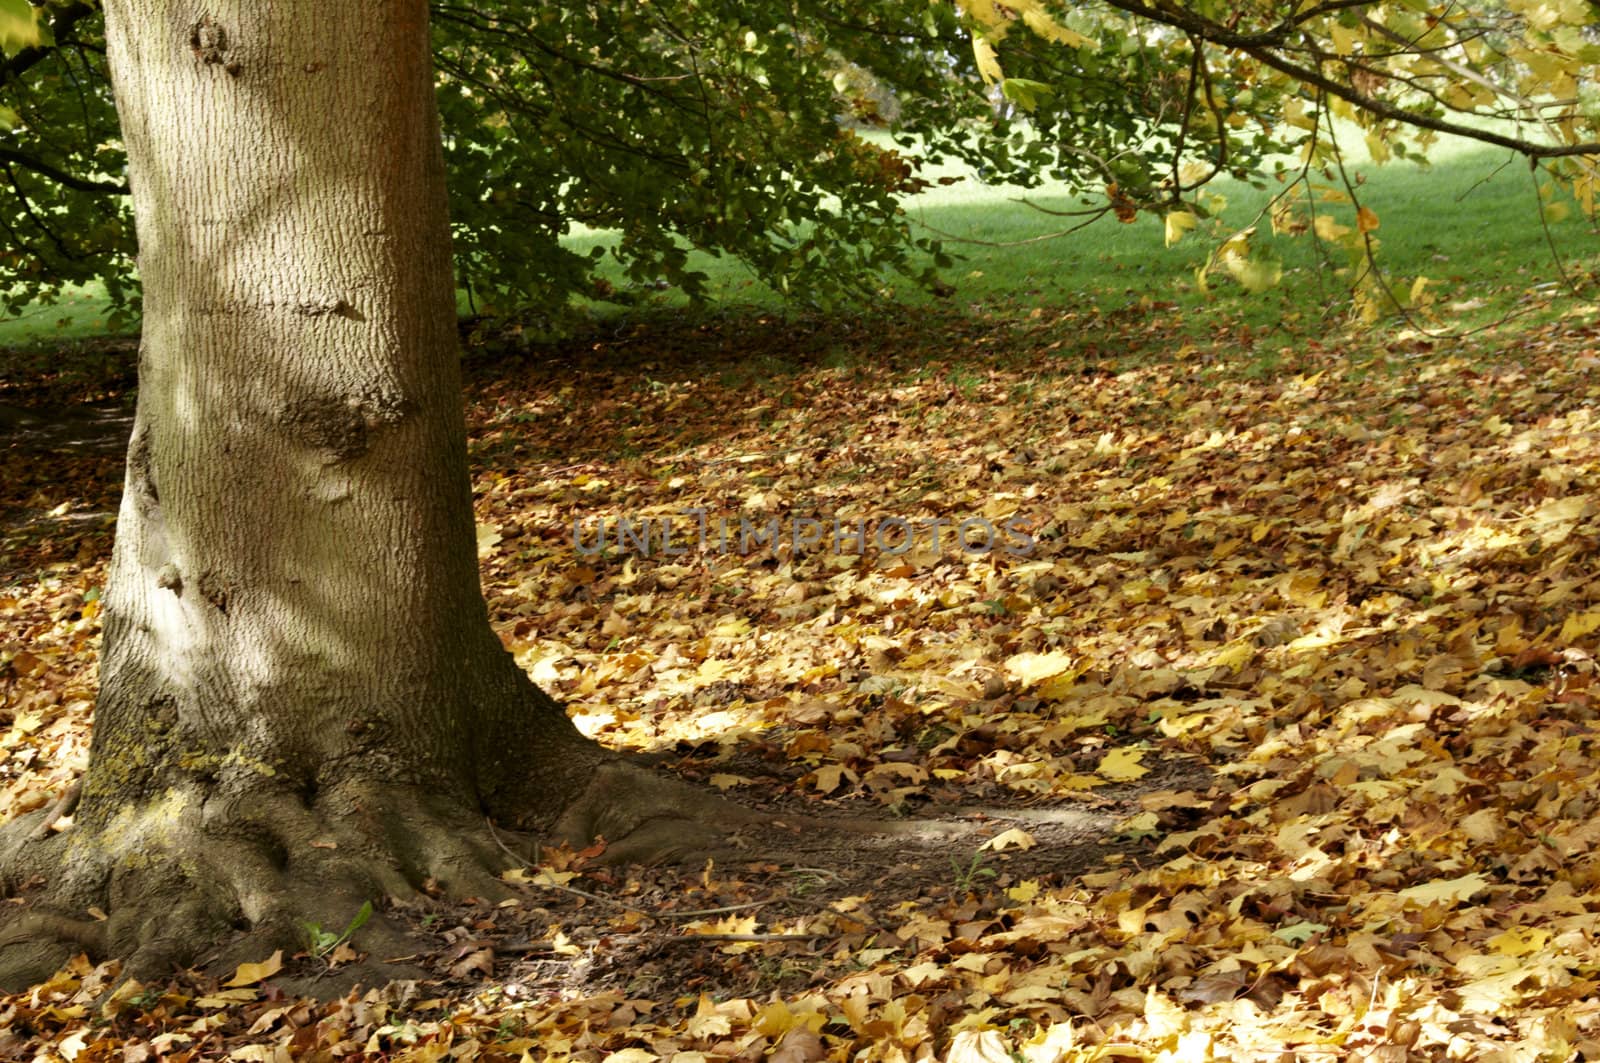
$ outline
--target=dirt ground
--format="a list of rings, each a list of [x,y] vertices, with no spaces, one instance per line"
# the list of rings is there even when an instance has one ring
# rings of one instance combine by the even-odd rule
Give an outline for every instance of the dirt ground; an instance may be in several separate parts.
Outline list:
[[[1005,927],[1013,914],[1006,890],[1027,882],[1048,890],[1096,869],[1141,867],[1155,855],[1152,840],[1117,833],[1117,825],[1171,792],[1193,795],[1192,806],[1220,795],[1206,766],[1195,760],[1170,760],[1134,785],[1102,788],[1082,804],[1002,807],[926,804],[901,817],[884,817],[885,834],[837,833],[785,827],[784,811],[817,815],[784,796],[747,786],[739,797],[774,813],[770,835],[749,837],[749,861],[620,870],[576,864],[581,874],[562,885],[529,885],[525,902],[516,906],[437,905],[402,913],[429,949],[405,960],[441,973],[444,990],[465,991],[490,972],[512,997],[577,997],[615,990],[630,999],[661,1000],[706,992],[716,999],[802,991],[825,965],[837,974],[836,957],[874,950],[919,951],[892,931],[912,905],[968,926],[973,936]],[[725,921],[753,917],[762,927],[814,922],[817,932],[743,933],[718,929]],[[670,766],[687,779],[730,769],[729,763],[690,760]],[[1029,848],[986,849],[984,844],[1017,827],[1035,843]],[[315,980],[317,961],[304,960],[299,975]],[[746,756],[737,767],[748,773],[755,767]]]

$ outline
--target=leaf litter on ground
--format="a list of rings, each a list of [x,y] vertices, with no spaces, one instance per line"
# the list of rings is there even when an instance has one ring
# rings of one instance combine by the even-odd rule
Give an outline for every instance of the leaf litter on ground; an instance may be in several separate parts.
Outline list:
[[[0,1056],[19,1059],[881,1059],[1253,1058],[1286,1053],[1489,1059],[1570,1058],[1600,1054],[1600,864],[1593,653],[1600,642],[1598,328],[1576,321],[1446,344],[1395,334],[1261,351],[1257,337],[1220,324],[1210,344],[1176,344],[1158,315],[1106,319],[1064,312],[1017,319],[929,314],[858,321],[640,321],[536,352],[508,344],[470,354],[468,397],[483,576],[495,624],[510,651],[597,738],[760,806],[957,822],[968,833],[920,848],[904,840],[780,866],[750,837],[748,861],[679,869],[597,869],[583,853],[549,852],[517,905],[443,904],[412,914],[437,977],[317,1001],[286,995],[276,975],[140,986],[84,959],[0,1007]],[[99,597],[120,475],[114,459],[0,450],[5,556],[0,599],[0,817],[48,805],[83,770],[93,695]],[[580,553],[572,529],[693,512],[708,520],[987,521],[1024,530],[1032,551],[969,553],[921,533],[905,553],[786,542],[746,554],[686,539],[679,554]],[[0,399],[50,401],[7,378]],[[335,960],[284,956],[286,974]]]

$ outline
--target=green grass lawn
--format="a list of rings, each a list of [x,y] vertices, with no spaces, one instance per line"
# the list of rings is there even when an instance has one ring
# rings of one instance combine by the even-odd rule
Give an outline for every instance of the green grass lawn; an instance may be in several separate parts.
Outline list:
[[[1233,180],[1216,181],[1211,189],[1227,200],[1227,209],[1168,249],[1162,217],[1142,214],[1129,225],[1107,218],[1076,232],[1059,236],[1075,219],[1050,216],[1027,203],[1058,211],[1080,209],[1084,203],[1059,186],[1028,190],[987,186],[949,166],[932,172],[964,179],[908,200],[906,210],[918,235],[939,235],[959,260],[948,274],[961,304],[1018,310],[1093,306],[1103,313],[1139,306],[1183,314],[1198,331],[1221,319],[1300,334],[1319,333],[1345,322],[1351,276],[1335,272],[1344,259],[1308,235],[1274,237],[1262,210],[1284,187],[1271,181],[1264,190]],[[1430,166],[1398,161],[1377,167],[1352,135],[1345,165],[1363,204],[1378,216],[1379,268],[1403,291],[1424,276],[1436,327],[1474,327],[1510,313],[1534,310],[1555,294],[1561,273],[1550,247],[1552,240],[1570,277],[1586,280],[1600,253],[1595,227],[1573,209],[1546,234],[1540,220],[1537,195],[1526,164],[1501,150],[1450,137],[1433,146]],[[1258,223],[1258,239],[1282,260],[1285,274],[1278,288],[1252,296],[1219,270],[1210,275],[1210,292],[1202,292],[1194,277],[1213,249],[1235,231]],[[736,262],[697,254],[694,265],[709,274],[714,301],[777,308],[781,302]],[[915,302],[931,298],[897,277],[884,284],[893,297]],[[1354,226],[1353,205],[1319,204],[1341,224]],[[1589,312],[1583,300],[1565,300],[1541,313]],[[575,246],[610,242],[605,233],[575,236]],[[664,306],[682,299],[668,291],[655,298]]]
[[[1186,328],[1206,334],[1227,323],[1301,336],[1322,334],[1346,323],[1350,277],[1330,267],[1328,249],[1309,236],[1273,237],[1261,210],[1282,186],[1260,189],[1232,180],[1217,181],[1212,188],[1228,202],[1225,210],[1170,249],[1165,246],[1162,218],[1144,214],[1128,225],[1107,218],[1071,235],[1055,235],[1073,222],[1026,206],[1023,199],[1054,210],[1077,209],[1082,202],[1058,185],[1029,190],[988,186],[948,166],[931,174],[964,178],[909,200],[905,208],[918,235],[941,235],[959,260],[947,274],[957,305],[1025,312],[1031,309],[1089,308],[1103,314],[1130,309],[1182,318]],[[1360,188],[1361,201],[1379,217],[1380,265],[1403,291],[1419,276],[1427,277],[1434,327],[1473,327],[1512,313],[1590,313],[1589,296],[1555,301],[1561,274],[1549,245],[1553,242],[1571,277],[1586,282],[1600,250],[1594,226],[1574,210],[1544,233],[1528,168],[1501,150],[1448,138],[1433,146],[1430,167],[1399,161],[1376,167],[1352,135],[1347,169]],[[104,329],[107,316],[102,293],[90,287],[0,324],[0,346],[30,345],[97,335]],[[1278,288],[1252,296],[1220,271],[1214,271],[1209,291],[1201,291],[1194,273],[1228,234],[1257,222],[1259,241],[1281,260],[1285,272]],[[696,254],[694,264],[709,275],[713,303],[777,310],[783,302],[737,261]],[[933,298],[900,278],[884,278],[884,296],[916,303]],[[580,250],[614,242],[610,233],[576,232],[569,242]],[[647,305],[670,307],[685,302],[680,293],[670,290],[648,297]],[[1353,208],[1346,203],[1321,206],[1343,225],[1353,224]],[[591,311],[603,317],[617,308],[597,303]],[[619,268],[610,279],[625,283]]]
[[[59,302],[47,305],[35,305],[16,317],[0,318],[0,347],[26,347],[103,335],[110,315],[103,288],[94,285],[68,290]]]

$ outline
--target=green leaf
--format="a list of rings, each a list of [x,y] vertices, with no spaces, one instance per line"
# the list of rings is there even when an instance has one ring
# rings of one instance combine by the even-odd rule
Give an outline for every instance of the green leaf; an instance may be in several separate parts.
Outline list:
[[[42,36],[35,9],[25,0],[0,0],[0,50],[9,55],[14,54],[24,48],[40,43]]]
[[[1055,90],[1049,85],[1039,81],[1014,77],[1007,77],[1001,83],[1001,89],[1004,96],[1023,110],[1029,112],[1036,110],[1040,102],[1050,97]]]

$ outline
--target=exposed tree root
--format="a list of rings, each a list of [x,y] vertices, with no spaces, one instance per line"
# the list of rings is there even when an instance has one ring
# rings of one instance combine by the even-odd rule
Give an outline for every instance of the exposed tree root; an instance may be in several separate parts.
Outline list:
[[[658,771],[619,758],[598,766],[584,791],[552,828],[555,836],[578,846],[597,836],[608,839],[602,860],[609,863],[667,863],[693,858],[759,855],[766,859],[782,861],[792,853],[804,851],[803,836],[822,834],[863,834],[935,837],[961,833],[961,827],[910,820],[889,821],[857,818],[828,818],[771,814],[752,809]]]
[[[337,935],[369,900],[385,908],[429,893],[500,900],[514,894],[497,876],[509,860],[482,820],[448,799],[406,787],[360,782],[325,793],[309,804],[284,790],[262,788],[236,797],[201,800],[170,792],[136,810],[128,810],[97,831],[78,828],[44,838],[36,837],[38,814],[18,818],[0,831],[0,866],[6,873],[7,893],[20,902],[0,912],[0,986],[16,989],[44,979],[75,951],[125,958],[124,973],[145,980],[165,977],[181,966],[198,965],[221,974],[282,948],[289,954],[308,948],[310,925]],[[363,973],[394,977],[381,961],[414,951],[398,923],[379,914],[361,928],[356,946],[371,957]],[[90,918],[91,907],[105,914],[103,919]],[[527,842],[513,834],[512,846]]]
[[[312,925],[337,936],[369,900],[378,911],[352,938],[366,959],[302,989],[326,993],[418,974],[401,960],[419,950],[394,911],[428,896],[501,900],[517,895],[499,876],[510,866],[533,862],[536,838],[494,826],[463,798],[398,784],[356,780],[307,796],[267,784],[226,795],[169,791],[118,813],[103,825],[38,836],[41,812],[18,818],[0,830],[0,867],[6,894],[19,902],[0,909],[0,988],[15,990],[44,980],[75,952],[124,958],[124,974],[146,981],[163,979],[179,968],[197,966],[223,976],[280,948],[289,956],[309,950]],[[710,856],[778,857],[802,830],[909,832],[904,824],[774,818],[622,759],[607,757],[544,836],[581,845],[604,836],[606,863],[655,863]]]

